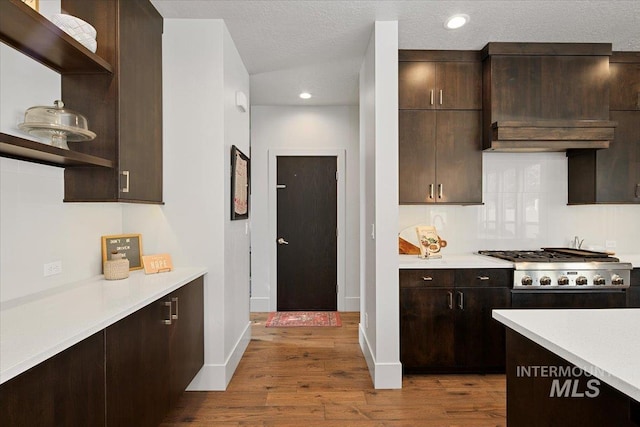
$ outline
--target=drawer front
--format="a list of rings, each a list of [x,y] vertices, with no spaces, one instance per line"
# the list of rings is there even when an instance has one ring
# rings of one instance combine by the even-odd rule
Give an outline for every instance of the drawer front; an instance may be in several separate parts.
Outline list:
[[[456,287],[472,287],[476,286],[487,287],[503,287],[512,288],[513,284],[513,270],[509,269],[457,269],[455,272],[455,283]]]
[[[428,270],[414,269],[400,269],[400,288],[434,287],[448,287],[450,288],[454,286],[454,270],[444,269],[432,269]]]

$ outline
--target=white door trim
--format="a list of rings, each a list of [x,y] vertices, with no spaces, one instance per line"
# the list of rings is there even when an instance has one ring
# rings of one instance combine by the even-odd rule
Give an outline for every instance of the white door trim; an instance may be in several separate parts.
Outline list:
[[[269,157],[268,172],[268,201],[270,248],[270,311],[275,311],[277,307],[277,247],[276,243],[277,235],[277,156],[335,156],[337,160],[338,181],[337,186],[337,217],[338,231],[337,242],[337,283],[338,287],[337,300],[338,311],[344,311],[346,304],[346,280],[345,276],[346,256],[346,150],[342,149],[271,149],[267,152]]]

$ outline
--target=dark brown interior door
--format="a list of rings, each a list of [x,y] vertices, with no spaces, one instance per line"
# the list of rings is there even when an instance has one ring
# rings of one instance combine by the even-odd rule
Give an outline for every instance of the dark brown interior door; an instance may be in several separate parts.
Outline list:
[[[277,311],[336,311],[337,304],[337,158],[333,156],[277,156],[277,241],[273,243],[277,245]]]

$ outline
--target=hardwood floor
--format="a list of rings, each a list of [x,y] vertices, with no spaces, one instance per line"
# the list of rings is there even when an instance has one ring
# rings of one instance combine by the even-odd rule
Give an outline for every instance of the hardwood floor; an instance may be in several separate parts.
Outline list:
[[[358,329],[359,313],[341,313],[343,326],[336,328],[264,328],[267,313],[253,313],[252,318],[252,339],[227,390],[223,392],[185,392],[179,404],[165,419],[161,427],[180,426],[248,426],[307,427],[322,426],[335,427],[426,426],[506,426],[506,381],[504,375],[440,375],[404,376],[402,390],[375,390],[358,343]]]

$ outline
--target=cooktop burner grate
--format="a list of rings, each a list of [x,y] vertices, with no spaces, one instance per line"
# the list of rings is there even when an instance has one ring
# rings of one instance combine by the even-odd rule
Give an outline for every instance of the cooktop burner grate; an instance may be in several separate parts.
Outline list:
[[[480,254],[490,256],[514,262],[546,262],[550,263],[557,262],[561,262],[565,263],[570,262],[574,263],[579,262],[617,262],[620,260],[605,253],[566,248],[547,248],[540,250],[482,250],[477,252]]]

